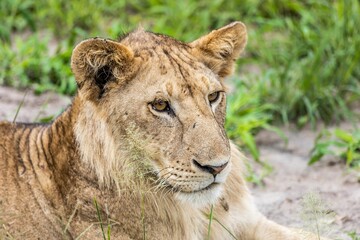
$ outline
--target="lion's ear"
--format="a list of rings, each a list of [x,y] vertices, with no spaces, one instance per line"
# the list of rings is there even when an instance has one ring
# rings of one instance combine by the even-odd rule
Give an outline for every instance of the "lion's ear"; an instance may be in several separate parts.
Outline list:
[[[234,22],[217,30],[215,30],[204,36],[190,43],[190,45],[195,53],[194,54],[198,56],[201,61],[222,78],[227,76],[232,73],[236,59],[238,59],[246,44],[247,40],[247,33],[246,28],[244,24],[240,22]]]
[[[80,94],[88,99],[93,100],[101,98],[104,93],[109,82],[117,82],[126,77],[126,75],[130,72],[134,58],[134,55],[131,49],[120,43],[111,40],[96,38],[85,40],[77,45],[73,51],[71,59],[71,67],[76,79]]]

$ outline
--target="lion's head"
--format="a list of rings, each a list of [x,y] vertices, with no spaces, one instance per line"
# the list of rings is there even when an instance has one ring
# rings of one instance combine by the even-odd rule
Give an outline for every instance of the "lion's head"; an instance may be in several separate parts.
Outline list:
[[[84,162],[89,164],[96,172],[101,183],[110,184],[115,178],[127,178],[117,172],[135,172],[139,169],[156,177],[155,182],[174,192],[179,199],[186,200],[201,204],[211,202],[217,199],[231,167],[230,146],[224,128],[226,101],[225,89],[223,79],[232,72],[233,66],[246,44],[246,28],[241,22],[235,22],[187,44],[166,36],[140,30],[135,31],[116,41],[96,38],[83,41],[74,49],[71,64],[79,89],[77,98],[82,102],[81,114],[75,128],[75,133]]]

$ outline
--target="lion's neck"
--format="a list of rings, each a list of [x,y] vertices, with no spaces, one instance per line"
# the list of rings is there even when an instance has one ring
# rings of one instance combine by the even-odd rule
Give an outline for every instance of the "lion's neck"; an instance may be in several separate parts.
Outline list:
[[[75,139],[74,131],[74,127],[79,111],[79,102],[75,100],[70,107],[69,107],[58,117],[54,120],[52,124],[45,128],[43,134],[43,138],[46,138],[48,145],[43,147],[46,149],[44,153],[48,162],[49,166],[51,165],[52,171],[54,175],[55,180],[62,193],[69,185],[70,177],[72,172],[79,163],[79,153],[77,145]],[[63,177],[65,176],[69,176],[68,178]]]
[[[115,186],[123,188],[126,185],[133,184],[134,177],[137,179],[144,169],[140,168],[140,166],[134,165],[137,161],[133,161],[135,157],[139,158],[144,157],[140,154],[132,154],[134,146],[130,145],[128,141],[125,139],[126,131],[122,132],[118,131],[114,132],[105,118],[100,114],[98,109],[90,102],[83,102],[77,121],[74,126],[74,131],[75,137],[79,150],[81,162],[92,170],[96,175],[100,187],[111,188]]]
[[[71,186],[71,173],[76,167],[79,157],[78,151],[76,146],[73,128],[78,112],[77,101],[50,124],[46,125],[38,124],[28,124],[18,123],[8,126],[17,128],[12,140],[17,144],[13,147],[16,152],[16,167],[21,177],[38,180],[34,185],[34,189],[40,186],[44,193],[44,196],[38,193],[35,197],[40,199],[44,197],[51,202],[55,206],[61,206],[64,196],[69,186]]]
[[[128,145],[124,145],[124,141],[116,141],[105,119],[101,118],[92,102],[83,101],[80,96],[76,96],[73,101],[72,105],[65,111],[50,125],[45,130],[43,136],[51,143],[46,147],[49,152],[46,156],[50,164],[54,163],[53,171],[56,176],[69,176],[69,179],[75,176],[89,182],[96,183],[101,187],[112,188],[134,187],[133,184],[141,185],[143,181],[134,182],[130,175],[136,175],[136,177],[143,171],[130,160],[134,158],[129,152]],[[66,180],[59,179],[60,183],[64,186],[65,190],[69,188],[68,184],[61,182]],[[139,180],[145,180],[140,176]],[[142,157],[138,154],[136,157]],[[147,181],[146,185],[150,184]]]

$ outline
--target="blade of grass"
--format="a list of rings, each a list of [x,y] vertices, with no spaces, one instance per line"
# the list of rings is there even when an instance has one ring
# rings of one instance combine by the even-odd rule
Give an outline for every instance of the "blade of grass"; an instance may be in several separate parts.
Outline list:
[[[106,238],[103,226],[100,212],[97,202],[96,198],[94,198],[94,203],[96,208],[97,214],[99,220],[102,233],[103,237],[104,240],[106,240]]]
[[[78,207],[80,204],[81,203],[77,202],[75,207],[71,215],[70,216],[68,221],[63,232],[64,232],[65,235],[70,225],[70,223],[71,223],[74,216],[78,208]]]
[[[208,232],[207,239],[210,240],[211,226],[213,218],[213,205],[211,205],[211,207],[209,217]]]
[[[216,218],[214,218],[214,222],[215,221],[221,225],[221,227],[223,227],[231,236],[233,238],[236,240],[237,240],[236,236],[226,227]]]
[[[95,224],[93,223],[87,227],[83,232],[81,232],[79,236],[77,236],[75,240],[79,240],[86,232],[90,230],[90,228]]]
[[[110,240],[111,234],[111,226],[112,225],[108,224],[107,235],[107,240]]]
[[[16,120],[20,110],[23,105],[28,92],[28,90],[25,90],[25,92],[23,98],[18,107],[13,120],[13,122],[14,124]]]
[[[145,205],[144,201],[145,201],[144,197],[144,193],[142,191],[141,194],[141,214],[143,229],[143,239],[146,240],[146,233],[145,218]]]

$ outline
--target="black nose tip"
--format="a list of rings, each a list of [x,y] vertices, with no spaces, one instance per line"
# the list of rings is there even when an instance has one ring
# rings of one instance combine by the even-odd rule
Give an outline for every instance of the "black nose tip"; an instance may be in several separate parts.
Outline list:
[[[206,165],[202,165],[194,159],[193,160],[193,164],[200,169],[206,172],[210,173],[215,176],[225,169],[225,168],[228,164],[228,162],[225,163],[219,166]]]

